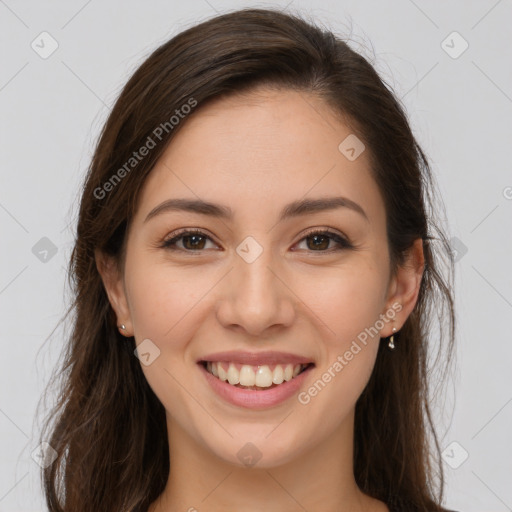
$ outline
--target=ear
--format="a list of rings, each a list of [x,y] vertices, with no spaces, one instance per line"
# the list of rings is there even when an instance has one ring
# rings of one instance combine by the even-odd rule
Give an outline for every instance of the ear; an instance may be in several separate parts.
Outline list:
[[[101,277],[110,303],[117,317],[117,325],[125,324],[126,330],[119,330],[123,335],[128,337],[133,335],[133,331],[129,308],[123,278],[118,269],[116,260],[112,257],[96,249],[95,256],[96,266]]]
[[[386,310],[389,311],[393,304],[399,303],[402,308],[396,313],[394,322],[387,323],[381,332],[381,337],[386,337],[391,335],[393,326],[399,331],[416,305],[424,270],[423,240],[420,238],[415,240],[412,246],[407,253],[406,260],[403,264],[399,266],[396,273],[391,280],[388,289],[388,297],[386,303]]]

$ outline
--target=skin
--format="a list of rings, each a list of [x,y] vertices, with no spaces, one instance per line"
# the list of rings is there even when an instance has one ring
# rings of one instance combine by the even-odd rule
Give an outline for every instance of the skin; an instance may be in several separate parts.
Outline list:
[[[140,365],[150,385],[166,409],[171,466],[168,483],[162,495],[150,506],[150,512],[243,510],[262,511],[388,511],[385,504],[361,493],[355,482],[352,467],[354,407],[373,370],[380,338],[390,336],[394,325],[398,331],[416,305],[424,264],[421,239],[411,248],[406,264],[393,276],[390,272],[383,199],[370,173],[368,149],[351,162],[337,148],[352,131],[315,95],[290,91],[261,89],[206,104],[186,121],[149,176],[140,195],[137,211],[129,230],[124,271],[118,275],[114,263],[98,252],[95,258],[110,300],[126,336],[134,335],[137,344],[148,338],[160,349],[160,355],[148,366]],[[230,405],[213,392],[195,362],[208,353],[226,350],[278,350],[308,356],[316,365],[301,390],[307,390],[349,348],[353,340],[397,303],[402,307],[362,349],[306,406],[294,397],[274,407],[257,411]],[[332,197],[340,194],[360,204],[368,219],[348,208],[339,208],[276,222],[283,205],[304,198]],[[165,200],[178,197],[207,200],[230,207],[234,213],[232,221],[195,213],[170,211],[143,222],[150,211]],[[303,238],[308,228],[328,228],[349,239],[355,248],[335,250],[339,244],[324,238],[318,250],[311,238]],[[181,228],[198,228],[206,233],[194,255],[192,241],[181,238],[174,251],[159,246]],[[252,236],[264,250],[252,264],[239,257],[235,248],[248,236]],[[255,444],[262,456],[254,467],[245,467],[236,454],[247,442]]]

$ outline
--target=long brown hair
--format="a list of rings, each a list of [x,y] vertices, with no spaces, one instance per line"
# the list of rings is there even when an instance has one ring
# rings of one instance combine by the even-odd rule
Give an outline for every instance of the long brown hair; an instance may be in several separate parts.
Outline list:
[[[345,41],[299,17],[276,10],[245,9],[218,16],[186,30],[156,49],[135,72],[120,94],[103,129],[83,186],[75,241],[68,268],[74,300],[67,314],[74,312],[72,327],[59,370],[50,383],[59,384],[58,401],[47,417],[40,437],[58,453],[55,461],[41,472],[46,500],[50,512],[145,511],[164,489],[170,469],[165,411],[145,379],[138,359],[134,356],[135,340],[122,338],[95,262],[95,249],[115,257],[122,270],[127,233],[143,183],[175,133],[208,101],[263,85],[316,94],[348,123],[371,154],[371,171],[384,199],[392,273],[417,238],[423,239],[425,266],[417,304],[396,337],[397,349],[393,353],[380,347],[374,371],[355,408],[354,471],[360,490],[391,505],[402,504],[410,510],[442,510],[443,470],[429,403],[432,398],[428,380],[431,335],[436,315],[439,321],[438,364],[451,361],[455,327],[452,287],[454,263],[448,240],[441,227],[434,222],[434,212],[443,206],[434,203],[436,187],[427,159],[411,132],[404,109],[365,57],[353,51]],[[150,139],[155,143],[143,158],[131,159]],[[448,320],[448,336],[443,329],[443,317]]]

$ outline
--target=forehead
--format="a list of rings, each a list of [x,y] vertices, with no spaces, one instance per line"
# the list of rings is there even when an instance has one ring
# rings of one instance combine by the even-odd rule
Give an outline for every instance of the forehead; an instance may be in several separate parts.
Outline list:
[[[354,134],[326,104],[313,95],[304,92],[260,89],[256,91],[220,99],[199,107],[184,123],[149,175],[140,196],[137,217],[142,218],[158,203],[174,197],[208,200],[227,205],[237,214],[262,214],[280,211],[281,205],[305,197],[345,196],[363,205],[369,217],[381,217],[385,210],[378,188],[371,175],[368,150],[364,150],[355,160],[349,160],[339,149],[340,143]]]

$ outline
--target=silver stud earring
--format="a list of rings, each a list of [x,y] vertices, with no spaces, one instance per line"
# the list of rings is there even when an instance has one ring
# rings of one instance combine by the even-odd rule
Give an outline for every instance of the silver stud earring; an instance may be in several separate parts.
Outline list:
[[[397,330],[396,327],[393,327],[392,329],[393,333],[390,337],[388,344],[388,346],[390,350],[394,350],[395,349],[394,338],[394,334]]]
[[[127,327],[123,324],[122,324],[118,327],[122,330],[125,330],[126,328]]]

